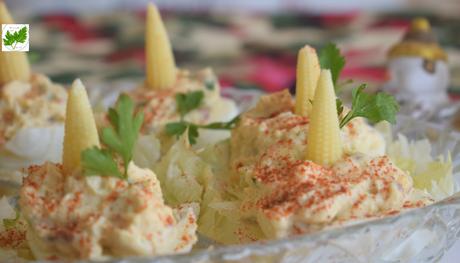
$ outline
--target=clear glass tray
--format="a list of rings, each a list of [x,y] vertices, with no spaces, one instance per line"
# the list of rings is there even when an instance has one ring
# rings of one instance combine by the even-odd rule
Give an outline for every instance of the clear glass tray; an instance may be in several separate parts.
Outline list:
[[[209,247],[186,254],[148,258],[131,258],[109,261],[113,262],[134,262],[138,263],[157,262],[271,262],[437,262],[459,237],[460,233],[460,192],[448,198],[427,207],[416,209],[382,219],[372,220],[334,229],[330,229],[298,237],[240,246],[221,246],[208,243]],[[400,117],[398,123],[394,128],[393,133],[402,132],[411,139],[417,139],[428,138],[432,143],[432,155],[445,155],[450,152],[453,163],[453,170],[456,183],[460,183],[460,134],[446,130],[440,126],[420,122],[407,117]],[[206,246],[207,241],[201,240],[201,246]]]
[[[460,235],[460,192],[448,198],[426,207],[404,212],[394,216],[363,222],[359,222],[343,227],[325,230],[311,234],[297,237],[239,246],[222,246],[201,238],[197,246],[201,248],[186,254],[155,257],[151,258],[129,258],[112,260],[108,262],[132,262],[136,263],[159,262],[275,262],[437,262],[456,241]],[[393,133],[402,133],[412,140],[427,138],[432,144],[432,156],[451,154],[456,185],[460,185],[460,134],[447,130],[444,126],[422,122],[409,117],[400,116],[397,124],[393,129]],[[241,94],[231,88],[223,91],[228,97],[241,96],[246,96],[244,105],[238,105],[243,109],[254,103],[260,94]]]

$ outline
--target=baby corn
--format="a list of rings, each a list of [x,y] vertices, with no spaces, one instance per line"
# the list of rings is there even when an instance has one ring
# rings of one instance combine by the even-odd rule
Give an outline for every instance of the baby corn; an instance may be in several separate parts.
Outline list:
[[[323,165],[330,165],[342,157],[342,147],[338,116],[336,106],[336,99],[331,74],[329,70],[321,70],[320,76],[314,97],[308,133],[307,155],[307,159],[311,160],[316,163]]]
[[[155,5],[149,3],[147,8],[146,29],[145,33],[146,40],[145,44],[146,52],[146,87],[154,89],[165,89],[171,87],[176,82],[176,67],[170,42],[165,28],[160,15]]]
[[[299,51],[297,60],[296,85],[296,106],[295,110],[297,115],[305,116],[309,115],[312,106],[310,101],[312,101],[314,96],[317,83],[320,73],[320,66],[317,55],[315,49],[307,45]]]
[[[66,112],[65,131],[63,153],[63,162],[64,170],[69,173],[75,169],[80,167],[80,156],[82,151],[93,146],[100,146],[98,134],[92,110],[88,98],[86,90],[81,81],[78,79],[73,83],[69,93]]]

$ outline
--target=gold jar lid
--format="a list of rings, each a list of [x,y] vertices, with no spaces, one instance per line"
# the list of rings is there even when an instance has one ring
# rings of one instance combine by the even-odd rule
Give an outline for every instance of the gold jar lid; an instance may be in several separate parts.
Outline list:
[[[405,35],[402,41],[393,46],[389,51],[388,56],[389,58],[404,57],[421,57],[428,60],[440,60],[447,61],[447,55],[444,50],[440,47],[435,38],[432,32],[431,27],[427,19],[421,18],[417,18],[412,21],[409,31]]]

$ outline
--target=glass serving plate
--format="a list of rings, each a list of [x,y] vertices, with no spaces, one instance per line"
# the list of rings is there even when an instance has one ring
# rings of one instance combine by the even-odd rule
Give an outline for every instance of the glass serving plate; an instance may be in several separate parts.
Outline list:
[[[185,254],[145,258],[136,257],[112,260],[108,262],[131,262],[135,263],[172,262],[341,262],[437,262],[460,236],[460,192],[446,199],[426,207],[414,209],[400,214],[379,219],[357,222],[341,227],[332,228],[306,235],[283,239],[243,245],[225,246],[217,244],[204,238],[200,238],[196,247],[192,252]],[[393,127],[393,134],[403,133],[411,140],[415,140],[427,138],[432,144],[432,156],[442,155],[446,156],[450,153],[452,159],[454,176],[456,184],[460,186],[460,133],[450,132],[444,126],[419,121],[410,117],[398,116],[398,124]],[[242,108],[246,108],[256,100],[259,94],[249,94],[231,89],[227,89],[222,92],[229,97],[240,96],[248,96]],[[456,186],[456,192],[460,189]]]
[[[396,215],[378,219],[355,223],[345,226],[296,237],[246,245],[224,246],[214,244],[208,240],[201,239],[198,244],[200,248],[186,254],[156,257],[152,258],[128,258],[109,261],[114,262],[154,263],[191,262],[357,262],[437,262],[459,237],[460,233],[460,192],[444,200],[429,206],[415,209]],[[408,138],[413,140],[427,138],[432,144],[432,152],[434,156],[451,154],[453,165],[453,171],[456,184],[460,184],[460,134],[447,131],[438,125],[420,122],[409,117],[399,116],[398,125],[393,128],[394,133],[404,133]]]

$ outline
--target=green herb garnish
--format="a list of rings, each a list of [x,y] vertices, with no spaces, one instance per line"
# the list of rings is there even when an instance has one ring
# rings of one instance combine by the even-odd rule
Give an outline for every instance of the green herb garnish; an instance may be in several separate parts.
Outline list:
[[[341,55],[340,50],[335,44],[330,43],[323,47],[320,52],[319,61],[322,69],[330,69],[333,82],[336,92],[338,91],[338,87],[337,82],[341,72],[345,65],[345,58]]]
[[[362,91],[366,88],[366,84],[363,84],[352,90],[352,106],[350,111],[340,119],[340,128],[344,127],[349,122],[354,118],[359,117],[363,117],[374,123],[385,120],[391,123],[395,123],[396,114],[399,110],[399,106],[394,97],[386,93],[382,92],[371,94]],[[340,86],[337,82],[341,72],[345,65],[345,59],[341,54],[339,49],[334,43],[327,44],[321,51],[319,58],[322,69],[330,69],[336,93],[340,91]],[[343,102],[339,99],[337,99],[337,111],[340,118],[344,109]],[[352,81],[348,80],[344,85],[351,83]]]
[[[350,111],[340,120],[340,128],[344,127],[348,122],[357,117],[363,117],[374,123],[385,120],[391,123],[395,123],[396,119],[395,117],[397,112],[399,111],[399,106],[394,97],[384,92],[380,92],[375,94],[369,94],[362,91],[366,88],[366,84],[362,84],[362,85],[352,90],[352,107]]]
[[[90,176],[95,175],[120,177],[118,178],[127,179],[127,172],[128,166],[132,159],[133,155],[133,150],[140,130],[143,122],[143,116],[142,112],[134,113],[134,102],[126,94],[122,94],[119,98],[115,107],[109,109],[108,113],[109,121],[112,127],[107,127],[103,129],[101,134],[102,142],[105,147],[103,149],[95,147],[84,150],[81,157],[84,171],[86,175]],[[119,165],[120,161],[123,168],[120,172]]]
[[[237,123],[239,119],[239,116],[237,116],[231,120],[227,122],[216,122],[204,125],[199,125],[184,121],[169,123],[166,125],[165,130],[168,135],[178,137],[183,134],[188,129],[188,137],[189,141],[192,145],[196,143],[196,139],[199,135],[198,129],[202,129],[223,130],[228,130],[234,128]]]
[[[336,105],[338,116],[340,117],[344,109],[343,102],[339,99],[337,97],[336,101]]]
[[[199,135],[199,129],[204,129],[225,130],[232,129],[236,124],[240,116],[238,116],[228,122],[217,122],[204,125],[195,124],[190,122],[185,121],[184,118],[188,113],[197,108],[201,105],[204,98],[204,91],[194,91],[192,92],[184,93],[180,93],[176,95],[176,102],[178,111],[180,115],[180,121],[166,124],[165,129],[166,134],[178,137],[186,131],[188,132],[188,138],[191,145],[195,144],[196,140]]]
[[[19,220],[20,214],[18,210],[15,210],[15,218],[11,219],[6,218],[1,221],[3,221],[3,225],[5,229],[9,229],[14,228],[16,224]]]
[[[200,106],[204,97],[204,92],[202,91],[191,91],[193,92],[184,93],[180,93],[176,94],[176,97],[175,97],[178,110],[182,119],[186,114]]]
[[[216,81],[214,80],[206,80],[205,82],[205,86],[207,90],[214,90],[216,85]]]

